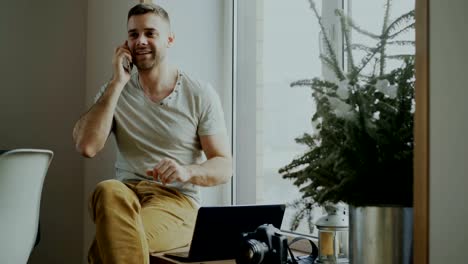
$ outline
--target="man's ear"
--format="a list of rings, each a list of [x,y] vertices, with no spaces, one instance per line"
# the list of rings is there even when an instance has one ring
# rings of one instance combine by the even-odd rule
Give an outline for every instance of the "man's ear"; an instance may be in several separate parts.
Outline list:
[[[175,39],[175,35],[172,31],[169,35],[167,45],[167,47],[172,47],[174,45]]]

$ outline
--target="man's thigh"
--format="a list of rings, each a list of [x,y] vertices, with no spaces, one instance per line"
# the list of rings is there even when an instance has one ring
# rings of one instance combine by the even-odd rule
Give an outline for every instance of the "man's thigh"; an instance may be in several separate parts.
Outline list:
[[[141,202],[141,217],[149,247],[150,252],[158,252],[188,245],[191,240],[197,212],[196,206],[185,196],[178,191],[149,182],[140,182],[135,188]]]

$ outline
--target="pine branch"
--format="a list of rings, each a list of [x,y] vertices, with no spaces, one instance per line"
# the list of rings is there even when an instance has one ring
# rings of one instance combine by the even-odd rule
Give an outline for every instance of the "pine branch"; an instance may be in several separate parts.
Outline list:
[[[407,46],[413,46],[415,45],[415,41],[405,41],[401,40],[399,41],[388,41],[387,44],[388,45]]]
[[[357,70],[355,65],[354,62],[353,54],[350,47],[351,46],[350,33],[349,25],[346,20],[344,15],[341,10],[337,9],[336,11],[335,9],[335,14],[338,14],[340,18],[341,29],[343,33],[345,41],[345,47],[348,60],[348,65],[351,70],[350,74],[350,79],[354,79],[358,76],[355,76],[356,70]]]
[[[387,1],[385,5],[384,18],[382,28],[382,32],[381,30],[382,35],[380,36],[385,36],[385,34],[387,31],[389,20],[391,6],[391,2],[392,1],[388,0]]]
[[[333,71],[335,75],[340,81],[345,79],[343,73],[340,68],[336,66],[335,60],[333,60],[333,58],[328,57],[325,55],[321,54],[319,56],[322,61],[327,67]]]
[[[313,148],[317,146],[317,144],[315,142],[316,136],[312,136],[309,134],[305,133],[302,137],[298,138],[296,138],[296,143],[306,145],[310,148]]]
[[[413,54],[398,54],[394,55],[387,55],[386,58],[389,59],[402,60],[414,58],[416,56]]]
[[[373,39],[377,39],[376,40],[380,39],[380,35],[375,34],[371,32],[365,30],[360,27],[349,17],[344,14],[342,10],[336,10],[335,13],[341,17],[346,20],[346,22],[350,27],[354,29],[358,32]]]
[[[299,226],[300,222],[303,218],[305,213],[305,211],[301,210],[297,210],[293,216],[293,221],[291,223],[290,229],[294,231],[295,229],[296,231]]]
[[[301,199],[297,199],[287,205],[288,207],[293,209],[294,215],[293,213],[292,221],[290,227],[291,230],[293,231],[297,230],[299,226],[301,221],[305,218],[307,221],[309,232],[312,234],[314,230],[313,217],[314,217],[313,212],[316,203],[310,198],[312,197],[306,197],[308,198]]]
[[[362,50],[368,53],[376,51],[374,50],[376,49],[362,44],[352,44],[347,46],[351,49],[353,49]]]
[[[290,164],[279,169],[279,173],[286,173],[284,177],[285,178],[292,178],[300,176],[303,170],[296,171],[292,171],[298,167],[301,167],[308,164],[310,160],[314,160],[315,159],[311,157],[310,153],[311,152],[307,153],[303,156],[302,157],[293,159]]]
[[[385,50],[387,39],[387,27],[388,23],[391,4],[390,0],[387,0],[386,6],[385,8],[385,12],[382,29],[381,42],[380,47],[381,45],[380,54],[380,76],[384,75],[385,71],[386,62],[385,57]]]
[[[361,60],[361,64],[359,67],[357,71],[357,73],[360,73],[367,65],[374,56],[383,49],[382,43],[379,43],[377,47],[370,53],[369,53]],[[380,64],[381,59],[378,60],[379,64]]]
[[[291,87],[300,86],[311,86],[313,83],[314,79],[301,79],[303,80],[299,80],[294,82],[290,84]]]
[[[307,221],[310,235],[311,234],[314,232],[315,226],[313,223],[313,211],[312,213],[313,208],[308,208],[306,209]]]
[[[387,36],[391,35],[391,32],[396,30],[396,28],[402,24],[406,24],[407,23],[410,21],[414,21],[415,17],[415,12],[416,11],[412,10],[408,12],[395,19],[387,28],[385,35],[387,35]]]
[[[405,27],[399,31],[391,35],[388,35],[388,39],[392,39],[396,37],[400,34],[405,32],[411,29],[414,29],[415,25],[415,23],[413,23]]]

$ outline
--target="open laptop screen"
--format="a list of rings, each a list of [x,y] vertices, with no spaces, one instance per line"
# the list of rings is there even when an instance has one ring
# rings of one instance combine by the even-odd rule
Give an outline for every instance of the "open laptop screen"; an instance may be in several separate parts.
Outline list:
[[[269,205],[250,205],[230,206],[208,207],[201,207],[198,212],[193,236],[190,248],[189,257],[192,260],[213,260],[230,259],[235,258],[239,242],[240,234],[246,232],[252,232],[259,226],[263,224],[271,224],[279,229],[281,226],[285,210],[285,204],[273,204]]]

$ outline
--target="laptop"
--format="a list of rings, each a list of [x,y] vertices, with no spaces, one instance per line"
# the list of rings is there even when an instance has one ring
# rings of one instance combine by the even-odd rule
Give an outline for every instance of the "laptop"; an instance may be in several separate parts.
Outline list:
[[[165,253],[163,256],[185,262],[195,262],[215,260],[235,259],[241,233],[254,231],[257,227],[263,224],[271,224],[279,229],[281,226],[285,210],[285,204],[271,204],[267,205],[249,205],[227,206],[217,206],[203,207],[199,208],[189,252],[181,252]]]

